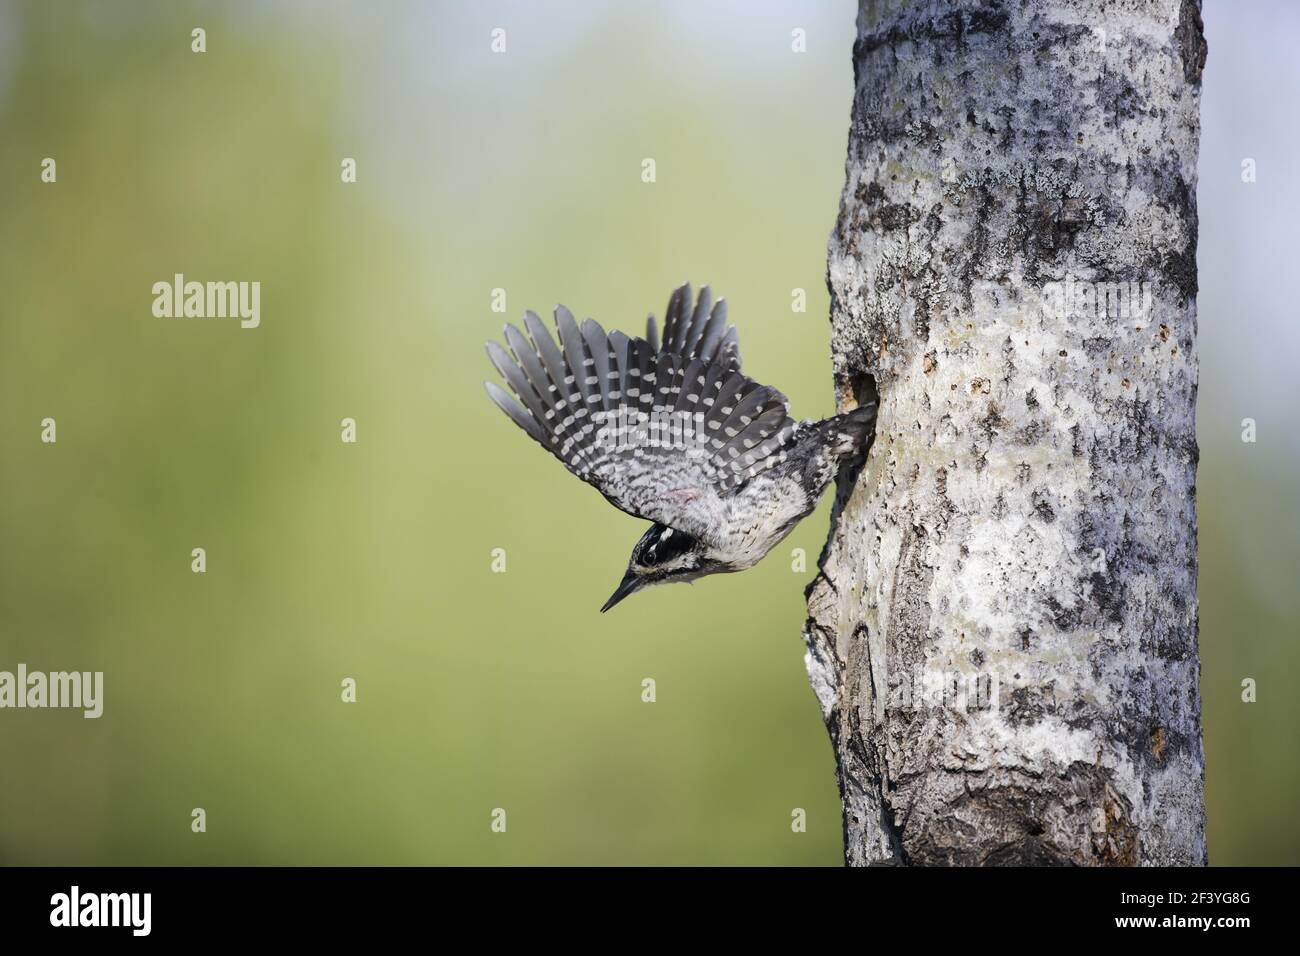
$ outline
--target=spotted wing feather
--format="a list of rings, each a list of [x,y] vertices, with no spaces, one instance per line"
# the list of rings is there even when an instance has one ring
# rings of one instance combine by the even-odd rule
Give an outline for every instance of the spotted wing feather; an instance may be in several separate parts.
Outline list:
[[[687,282],[675,289],[671,295],[665,313],[662,351],[675,353],[688,360],[698,357],[707,362],[721,361],[723,365],[741,369],[741,362],[737,332],[734,326],[727,327],[727,308],[725,300],[720,299],[713,305],[711,291],[708,286],[703,287],[693,305],[691,284]],[[659,352],[658,334],[654,316],[647,317],[646,339]]]

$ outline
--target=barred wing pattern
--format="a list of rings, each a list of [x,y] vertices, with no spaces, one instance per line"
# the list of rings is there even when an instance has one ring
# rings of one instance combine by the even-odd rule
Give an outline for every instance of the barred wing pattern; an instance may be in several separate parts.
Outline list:
[[[486,384],[489,395],[514,422],[621,510],[702,537],[710,527],[708,503],[734,493],[755,475],[784,460],[797,426],[788,416],[786,396],[741,374],[735,331],[722,332],[726,314],[722,302],[709,311],[707,289],[690,313],[690,289],[683,285],[670,299],[662,348],[658,347],[652,318],[648,323],[648,339],[631,338],[617,331],[607,333],[591,318],[578,325],[566,307],[555,308],[558,345],[536,313],[525,313],[526,334],[508,323],[504,332],[509,351],[494,342],[488,343],[488,355],[515,395],[490,382]],[[650,443],[640,440],[610,440],[606,428],[630,409],[648,417],[676,413],[702,417],[702,433],[684,441]]]
[[[656,352],[665,351],[680,355],[687,360],[706,355],[713,361],[733,364],[736,371],[741,367],[738,338],[735,326],[726,327],[727,308],[725,300],[719,299],[710,311],[712,295],[708,286],[703,287],[693,310],[691,285],[688,281],[676,289],[670,297],[665,314],[665,328],[663,345],[661,350],[654,314],[647,316],[645,339]]]

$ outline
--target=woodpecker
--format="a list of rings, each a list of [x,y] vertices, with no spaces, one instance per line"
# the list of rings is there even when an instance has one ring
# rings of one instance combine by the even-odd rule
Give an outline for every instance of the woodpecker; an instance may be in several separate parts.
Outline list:
[[[725,299],[714,304],[707,285],[693,303],[689,282],[670,294],[661,343],[654,315],[648,315],[644,339],[606,331],[590,318],[579,325],[565,306],[555,307],[556,340],[535,312],[525,312],[524,332],[507,323],[503,331],[509,351],[496,342],[487,343],[488,357],[514,393],[513,397],[493,381],[484,383],[492,400],[522,429],[617,508],[652,523],[633,548],[626,572],[601,613],[645,587],[749,569],[789,534],[811,511],[842,463],[865,457],[873,439],[877,404],[874,399],[850,411],[816,422],[791,420],[785,395],[742,374],[737,329],[728,325]]]

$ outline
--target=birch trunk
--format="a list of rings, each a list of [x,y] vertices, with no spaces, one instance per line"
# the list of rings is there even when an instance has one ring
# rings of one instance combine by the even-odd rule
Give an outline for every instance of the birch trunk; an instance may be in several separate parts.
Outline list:
[[[1198,3],[1191,0],[961,0],[861,0],[854,56],[856,87],[841,210],[828,247],[835,374],[842,409],[878,389],[880,408],[875,445],[861,474],[841,477],[832,532],[808,593],[807,664],[836,751],[849,864],[1202,864],[1206,861],[1197,637],[1195,475],[1197,165],[1200,77],[1206,54]]]

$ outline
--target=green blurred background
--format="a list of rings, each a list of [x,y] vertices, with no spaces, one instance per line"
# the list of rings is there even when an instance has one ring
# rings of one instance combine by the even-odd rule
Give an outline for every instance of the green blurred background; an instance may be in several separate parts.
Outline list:
[[[545,313],[558,300],[608,326],[636,327],[679,281],[708,282],[729,300],[751,374],[782,386],[800,417],[831,412],[824,243],[837,211],[852,90],[853,3],[581,4],[0,3],[0,669],[104,670],[105,716],[93,721],[71,711],[0,712],[0,863],[646,863],[839,864],[840,824],[832,752],[802,666],[803,589],[811,572],[792,570],[791,548],[803,548],[812,567],[826,531],[828,502],[753,572],[642,594],[605,617],[598,614],[641,530],[522,437],[486,399],[484,342],[529,307]],[[1300,861],[1296,580],[1294,391],[1264,389],[1259,361],[1281,365],[1297,339],[1282,305],[1260,309],[1275,346],[1246,360],[1238,262],[1202,243],[1201,536],[1202,643],[1211,862]],[[153,318],[151,285],[179,271],[194,280],[260,280],[262,324]],[[1262,181],[1242,209],[1235,156],[1268,154],[1228,145],[1218,172],[1202,172],[1202,230],[1228,239],[1277,213]],[[1206,124],[1240,122],[1213,8],[1207,6]],[[1261,421],[1258,445],[1237,440],[1245,415]],[[1260,680],[1259,703],[1239,702],[1243,676]],[[40,444],[39,422],[57,418],[58,444]],[[58,184],[39,182],[45,156],[58,160]],[[342,678],[358,680],[358,703],[340,703]],[[191,808],[207,810],[208,833],[190,833]],[[357,419],[358,444],[340,442],[342,418]],[[357,159],[358,183],[340,183],[342,158]],[[208,573],[190,572],[193,547],[207,549]],[[192,28],[206,28],[207,53],[190,52]],[[657,183],[640,182],[642,158],[657,160]],[[488,827],[495,807],[508,811],[507,834]],[[507,573],[491,573],[492,549],[506,549]],[[791,52],[792,29],[807,30],[807,53]],[[792,809],[807,810],[807,833],[791,832]],[[807,290],[807,313],[791,311],[792,289]],[[495,288],[506,289],[507,315],[490,310]],[[657,702],[641,702],[642,679],[657,681]],[[506,29],[506,53],[489,49],[494,27]]]

